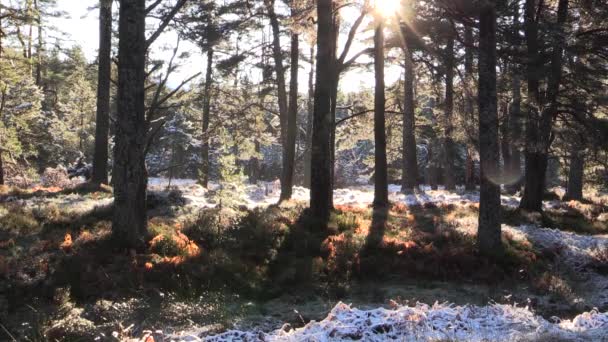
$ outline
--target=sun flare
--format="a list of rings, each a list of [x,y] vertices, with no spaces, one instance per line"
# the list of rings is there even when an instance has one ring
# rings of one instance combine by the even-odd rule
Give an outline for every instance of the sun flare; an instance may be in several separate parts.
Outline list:
[[[400,11],[401,3],[402,0],[375,0],[373,2],[374,8],[381,16],[386,17],[390,17],[394,15]]]

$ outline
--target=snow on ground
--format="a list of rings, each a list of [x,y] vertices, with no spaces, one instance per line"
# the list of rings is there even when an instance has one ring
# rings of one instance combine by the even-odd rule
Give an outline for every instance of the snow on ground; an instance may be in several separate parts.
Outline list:
[[[429,203],[442,203],[446,204],[457,203],[474,203],[479,202],[479,194],[474,192],[466,192],[462,190],[455,192],[446,191],[441,187],[436,191],[427,186],[422,186],[420,190],[414,194],[402,194],[400,185],[389,185],[390,200],[394,203],[402,203],[408,205],[423,205]],[[203,208],[217,205],[212,195],[221,187],[216,183],[211,183],[208,190],[197,184],[195,180],[187,179],[174,179],[170,181],[163,178],[149,178],[149,189],[155,191],[163,191],[169,187],[180,190],[191,206]],[[243,195],[239,202],[249,208],[261,206],[266,206],[277,203],[280,193],[280,184],[276,182],[260,182],[256,184],[243,184]],[[364,185],[351,188],[334,190],[334,204],[339,205],[348,205],[358,207],[365,207],[370,205],[373,201],[374,190],[372,185]],[[309,201],[309,189],[294,185],[292,199],[302,201]],[[506,206],[517,206],[520,198],[512,196],[502,196],[502,204]]]
[[[293,330],[283,328],[269,333],[257,331],[244,331],[232,330],[215,336],[201,337],[200,332],[183,333],[179,336],[170,336],[171,341],[205,341],[209,342],[256,341],[315,342],[352,340],[371,341],[384,341],[388,340],[407,341],[502,341],[532,340],[543,338],[560,339],[572,341],[603,340],[608,339],[608,314],[594,311],[581,314],[570,320],[550,322],[532,312],[527,308],[496,304],[482,307],[476,306],[455,306],[448,304],[435,304],[431,306],[419,303],[415,307],[404,306],[388,309],[360,310],[339,302],[323,321],[317,322],[313,321],[301,328]]]

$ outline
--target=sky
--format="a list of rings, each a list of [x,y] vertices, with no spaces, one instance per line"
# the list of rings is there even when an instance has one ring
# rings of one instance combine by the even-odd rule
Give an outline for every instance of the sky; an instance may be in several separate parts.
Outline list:
[[[83,49],[88,60],[92,62],[96,59],[98,46],[98,9],[90,9],[97,4],[99,0],[57,0],[58,9],[68,13],[69,18],[57,18],[52,20],[51,24],[67,35],[63,43],[64,48],[75,45],[80,45]],[[205,60],[194,44],[186,41],[180,41],[180,51],[189,52],[191,56],[182,62],[182,66],[172,77],[169,82],[169,86],[175,86],[194,74],[205,70]],[[351,71],[342,76],[340,84],[341,90],[345,92],[351,92],[367,88],[373,88],[374,82],[373,74],[369,69],[360,71]],[[168,60],[171,56],[177,40],[177,34],[168,29],[152,46],[152,58]],[[306,88],[309,66],[302,65],[299,75],[300,91],[303,93],[308,92]],[[387,85],[396,81],[401,76],[400,69],[388,67],[385,78]],[[351,55],[367,46],[360,43],[354,43],[351,49]],[[307,54],[310,49],[302,41],[300,45],[302,53]],[[365,62],[365,57],[360,60]]]

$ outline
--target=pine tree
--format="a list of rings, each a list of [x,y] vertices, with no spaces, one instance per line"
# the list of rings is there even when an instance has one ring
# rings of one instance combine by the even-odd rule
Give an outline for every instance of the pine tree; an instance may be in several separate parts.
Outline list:
[[[99,44],[98,67],[97,99],[95,141],[92,175],[92,182],[100,184],[108,184],[108,152],[110,101],[111,56],[112,40],[112,0],[100,0],[99,9]]]
[[[332,73],[332,35],[333,27],[332,20],[333,0],[318,0],[317,5],[317,63],[315,87],[315,97],[313,123],[311,164],[311,181],[310,206],[312,216],[324,223],[328,222],[331,208],[331,200],[332,194],[330,177],[331,173],[331,151],[330,140],[332,123],[330,119],[331,115]]]
[[[502,254],[501,228],[500,221],[500,188],[496,181],[499,169],[498,123],[496,81],[496,13],[495,2],[488,1],[480,10],[479,15],[479,81],[478,91],[479,119],[479,142],[481,171],[480,172],[480,203],[477,241],[481,253],[489,256]]]

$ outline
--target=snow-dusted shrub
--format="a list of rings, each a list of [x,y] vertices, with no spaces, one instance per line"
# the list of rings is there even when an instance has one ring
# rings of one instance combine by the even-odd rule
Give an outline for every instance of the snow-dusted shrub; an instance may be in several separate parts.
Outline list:
[[[62,166],[59,166],[55,168],[46,168],[41,176],[41,184],[46,187],[57,187],[64,188],[69,186],[73,184],[69,177],[66,169]]]

